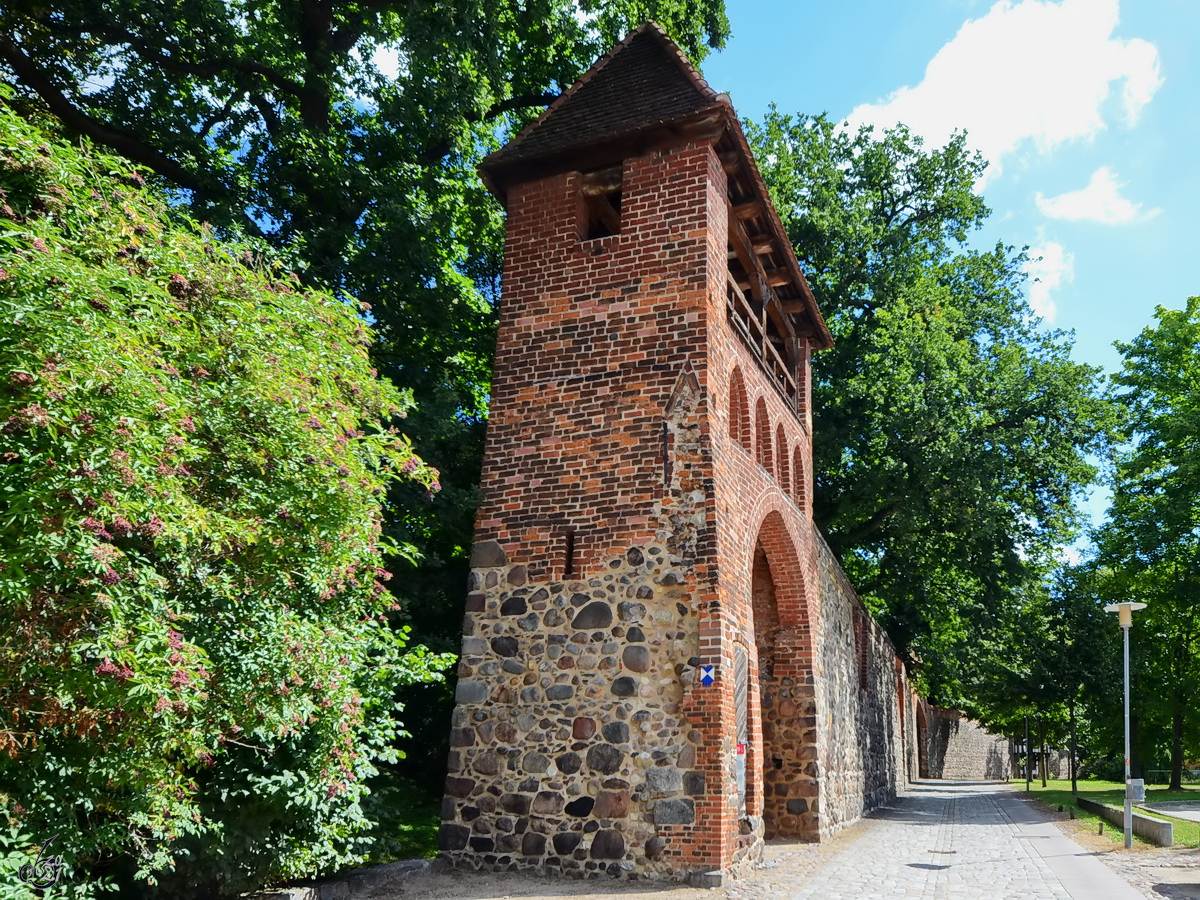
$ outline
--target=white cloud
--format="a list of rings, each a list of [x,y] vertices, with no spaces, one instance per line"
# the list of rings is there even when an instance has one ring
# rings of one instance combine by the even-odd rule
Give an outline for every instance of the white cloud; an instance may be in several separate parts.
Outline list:
[[[1162,83],[1156,46],[1144,40],[1112,38],[1119,16],[1119,0],[1023,0],[1017,3],[1001,0],[979,19],[967,21],[927,65],[924,78],[916,87],[902,87],[882,103],[858,105],[848,117],[851,125],[868,124],[884,127],[903,122],[934,145],[943,145],[955,129],[968,131],[968,142],[990,161],[988,179],[999,174],[1004,157],[1030,141],[1043,153],[1067,141],[1091,138],[1106,127],[1104,115],[1113,82],[1124,81],[1120,105],[1122,119],[1131,126]]]
[[[1029,277],[1028,299],[1033,312],[1044,319],[1048,325],[1055,321],[1057,312],[1056,304],[1051,298],[1051,293],[1060,286],[1073,280],[1074,276],[1074,254],[1067,252],[1061,244],[1052,241],[1030,249],[1030,258],[1024,268]]]
[[[1045,215],[1051,218],[1073,221],[1093,221],[1105,224],[1122,224],[1151,218],[1162,211],[1158,208],[1142,213],[1142,204],[1132,202],[1120,194],[1121,186],[1115,172],[1107,167],[1101,167],[1093,173],[1087,186],[1079,190],[1068,192],[1047,199],[1040,191],[1035,196],[1036,207]]]

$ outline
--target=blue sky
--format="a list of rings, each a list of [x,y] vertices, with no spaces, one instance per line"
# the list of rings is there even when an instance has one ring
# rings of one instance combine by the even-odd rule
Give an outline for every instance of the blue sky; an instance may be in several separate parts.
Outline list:
[[[902,120],[930,143],[942,145],[954,127],[968,131],[968,141],[987,156],[991,166],[979,188],[994,213],[976,240],[981,247],[999,241],[1029,247],[1035,258],[1028,299],[1048,325],[1075,332],[1075,358],[1113,372],[1120,366],[1113,341],[1130,339],[1151,322],[1156,305],[1178,308],[1200,289],[1200,160],[1200,3],[1195,0],[849,0],[845,2],[729,0],[732,39],[702,65],[712,87],[729,93],[742,117],[758,118],[773,101],[783,112],[826,113],[839,119],[882,126]],[[1087,505],[1093,517],[1103,512],[1103,494]]]

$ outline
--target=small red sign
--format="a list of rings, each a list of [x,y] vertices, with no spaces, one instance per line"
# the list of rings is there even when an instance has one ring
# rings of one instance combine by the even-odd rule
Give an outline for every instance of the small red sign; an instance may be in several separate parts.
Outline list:
[[[738,755],[744,755],[746,751],[746,745],[743,743],[738,743],[736,751]]]

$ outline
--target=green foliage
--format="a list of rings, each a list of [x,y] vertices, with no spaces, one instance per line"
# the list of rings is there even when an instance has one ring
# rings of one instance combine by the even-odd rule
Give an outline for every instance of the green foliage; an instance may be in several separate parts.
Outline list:
[[[40,841],[54,834],[72,882],[103,886],[159,885],[170,896],[208,896],[311,873],[356,859],[367,821],[360,805],[377,761],[395,758],[394,692],[399,685],[435,679],[448,660],[405,645],[386,621],[394,602],[381,583],[387,554],[405,566],[414,552],[382,538],[381,499],[396,480],[436,491],[438,473],[424,464],[393,425],[407,400],[369,367],[370,329],[355,305],[303,288],[279,268],[257,262],[249,248],[215,241],[206,230],[168,216],[125,161],[72,149],[0,107],[0,710],[0,811],[9,824]],[[37,852],[16,839],[0,844],[0,852]]]
[[[1130,343],[1117,345],[1124,357],[1123,371],[1115,378],[1126,443],[1116,457],[1110,518],[1096,533],[1097,554],[1087,568],[1101,602],[1144,601],[1148,608],[1136,614],[1133,632],[1133,682],[1149,689],[1137,691],[1138,756],[1154,757],[1157,745],[1167,748],[1174,783],[1178,786],[1185,758],[1200,755],[1200,718],[1195,713],[1195,696],[1200,683],[1200,459],[1197,455],[1200,438],[1200,300],[1193,297],[1182,310],[1157,309],[1157,324],[1149,327]]]
[[[837,343],[814,358],[815,517],[866,601],[882,614],[894,641],[922,665],[922,679],[933,700],[952,705],[965,703],[964,684],[977,677],[973,649],[986,632],[1004,633],[1003,610],[1044,573],[1051,551],[1071,535],[1078,521],[1073,503],[1095,474],[1086,456],[1100,447],[1112,417],[1099,393],[1099,370],[1070,361],[1070,335],[1044,329],[1022,297],[1024,253],[1003,245],[982,252],[965,247],[967,237],[989,213],[974,187],[985,164],[967,151],[961,134],[943,148],[929,151],[902,126],[877,136],[868,128],[851,134],[824,117],[790,117],[774,111],[748,130],[765,179]]]
[[[410,582],[405,608],[418,632],[440,647],[456,645],[481,460],[503,242],[502,211],[480,182],[474,166],[509,133],[530,120],[630,29],[653,18],[698,62],[730,33],[722,0],[558,0],[400,4],[361,0],[342,2],[107,0],[54,0],[0,7],[0,63],[18,87],[21,109],[50,109],[68,126],[155,170],[193,212],[219,228],[238,222],[289,256],[305,282],[371,303],[379,339],[372,351],[377,367],[417,401],[406,428],[424,458],[441,470],[444,489],[435,511],[416,492],[396,491],[388,535],[418,545],[425,560]]]

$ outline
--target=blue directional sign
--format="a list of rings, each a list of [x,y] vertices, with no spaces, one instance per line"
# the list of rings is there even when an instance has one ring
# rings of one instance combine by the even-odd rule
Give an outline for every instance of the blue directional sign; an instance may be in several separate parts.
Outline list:
[[[700,669],[700,681],[705,686],[710,686],[714,684],[715,680],[715,674],[716,666],[702,666]]]

